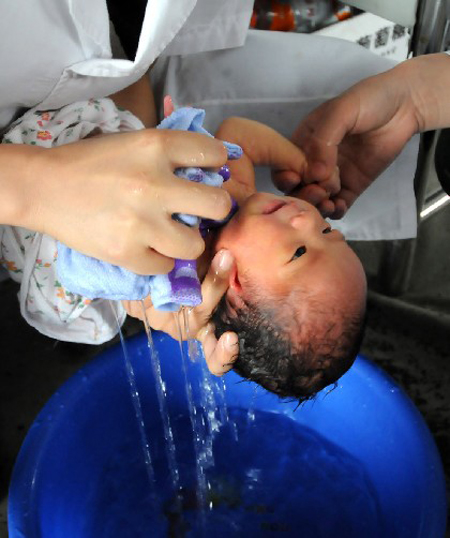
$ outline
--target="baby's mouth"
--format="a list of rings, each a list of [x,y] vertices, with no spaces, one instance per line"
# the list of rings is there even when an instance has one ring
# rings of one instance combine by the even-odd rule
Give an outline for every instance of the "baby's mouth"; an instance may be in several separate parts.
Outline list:
[[[271,214],[275,212],[281,208],[281,207],[285,206],[287,202],[282,201],[278,200],[273,200],[264,207],[262,213],[265,215]]]

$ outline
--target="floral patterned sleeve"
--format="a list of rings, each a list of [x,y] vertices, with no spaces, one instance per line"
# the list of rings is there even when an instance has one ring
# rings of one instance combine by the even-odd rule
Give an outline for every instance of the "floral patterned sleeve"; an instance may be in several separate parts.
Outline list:
[[[74,294],[64,288],[58,279],[57,270],[57,243],[54,238],[19,227],[0,226],[0,261],[13,279],[21,284],[19,295],[21,313],[28,323],[47,336],[61,340],[93,344],[99,344],[109,340],[117,334],[119,325],[123,324],[126,314],[120,303],[114,303],[112,309],[110,301],[102,299],[91,300],[82,296]],[[49,147],[69,143],[99,132],[105,133],[139,129],[143,127],[140,121],[128,112],[117,108],[110,99],[88,101],[67,106],[58,111],[44,112],[31,110],[15,123],[3,139],[3,143],[24,143]]]

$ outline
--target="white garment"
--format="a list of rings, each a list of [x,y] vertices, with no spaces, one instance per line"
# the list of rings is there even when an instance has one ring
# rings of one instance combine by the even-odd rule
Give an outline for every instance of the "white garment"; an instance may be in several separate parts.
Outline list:
[[[39,104],[41,110],[50,110],[78,101],[106,96],[122,89],[139,79],[160,54],[190,53],[207,50],[214,50],[242,45],[245,39],[253,4],[251,0],[150,0],[147,5],[135,60],[112,59],[109,24],[106,0],[7,0],[1,3],[0,12],[0,132],[25,108],[31,108]]]
[[[395,62],[372,53],[360,46],[343,40],[321,36],[255,30],[249,32],[245,46],[237,49],[162,59],[158,61],[152,74],[160,82],[155,85],[155,95],[171,94],[177,106],[190,105],[206,110],[205,127],[213,134],[224,118],[231,116],[247,117],[269,125],[289,138],[303,117],[324,101],[336,96],[360,80],[393,67]],[[417,160],[418,140],[418,135],[408,143],[399,157],[360,197],[341,221],[333,221],[333,226],[341,230],[347,239],[360,240],[398,239],[414,237],[417,231],[416,209],[413,182]],[[269,172],[257,169],[258,190],[273,190]],[[199,73],[197,77],[188,76],[192,72]]]

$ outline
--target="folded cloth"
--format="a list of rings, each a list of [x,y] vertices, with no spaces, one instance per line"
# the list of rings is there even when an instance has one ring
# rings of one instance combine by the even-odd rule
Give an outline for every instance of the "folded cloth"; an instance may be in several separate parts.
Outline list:
[[[115,300],[136,300],[151,296],[154,307],[163,311],[176,311],[181,306],[195,307],[202,302],[201,289],[195,260],[175,260],[175,265],[172,271],[166,275],[145,276],[136,274],[128,270],[82,254],[58,242],[58,252],[57,271],[62,284],[72,292],[90,298],[103,298]],[[180,108],[167,117],[157,127],[161,129],[171,129],[192,131],[211,136],[202,126],[205,114],[203,110],[192,108]],[[176,169],[175,174],[179,177],[192,181],[218,187],[222,185],[224,178],[228,179],[229,175],[226,170],[217,172],[190,167]],[[177,214],[172,217],[189,226],[201,226],[201,218],[191,215]],[[237,145],[225,142],[229,159],[238,159],[242,154],[242,149]]]

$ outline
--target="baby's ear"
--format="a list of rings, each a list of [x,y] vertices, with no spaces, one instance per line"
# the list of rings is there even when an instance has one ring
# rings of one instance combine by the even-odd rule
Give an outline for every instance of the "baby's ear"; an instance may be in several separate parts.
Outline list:
[[[229,287],[226,293],[226,298],[229,311],[233,315],[237,315],[237,311],[241,310],[246,308],[246,304],[243,298],[243,290],[242,285],[240,281],[237,267],[235,266],[232,270],[229,279]]]
[[[239,273],[236,262],[231,270],[229,277],[229,290],[233,290],[235,292],[240,295],[242,294],[242,285],[239,277]]]

